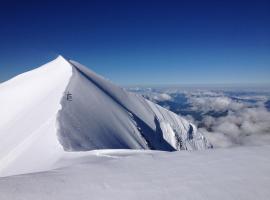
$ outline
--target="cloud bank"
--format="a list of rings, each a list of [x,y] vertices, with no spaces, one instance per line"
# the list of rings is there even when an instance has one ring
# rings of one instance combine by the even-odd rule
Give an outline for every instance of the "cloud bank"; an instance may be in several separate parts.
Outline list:
[[[270,113],[263,104],[266,97],[262,98],[258,101],[251,103],[257,97],[242,97],[242,99],[251,101],[241,101],[241,98],[238,98],[227,96],[223,93],[216,93],[209,95],[209,92],[205,93],[187,94],[188,100],[193,110],[202,112],[202,120],[193,122],[200,126],[199,130],[205,134],[214,147],[226,147],[240,145],[257,145],[270,144]],[[226,112],[226,116],[222,116],[214,117],[208,114],[209,113]]]
[[[155,90],[155,92],[151,91],[146,96],[151,100],[161,104],[163,106],[170,109],[175,109],[175,106],[171,108],[171,102],[182,101],[173,97],[177,97],[177,93],[185,96],[187,101],[184,106],[177,108],[177,110],[171,110],[175,112],[180,110],[180,114],[185,115],[186,118],[194,123],[199,127],[199,131],[202,131],[215,148],[224,147],[229,147],[243,145],[259,145],[270,144],[270,113],[265,106],[264,102],[269,101],[270,94],[269,96],[264,93],[245,92],[241,91],[236,92],[214,91],[210,90],[198,91],[178,91],[173,93],[165,90]],[[189,110],[191,114],[187,114]],[[186,112],[181,112],[181,110]]]

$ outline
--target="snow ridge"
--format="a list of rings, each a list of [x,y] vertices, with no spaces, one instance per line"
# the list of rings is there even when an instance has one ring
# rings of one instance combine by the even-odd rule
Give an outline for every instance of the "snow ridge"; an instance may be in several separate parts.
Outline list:
[[[66,89],[66,93],[72,93],[74,98],[74,102],[68,102],[64,97],[61,102],[63,108],[58,114],[59,129],[58,133],[59,139],[65,150],[72,151],[83,151],[97,149],[121,149],[125,148],[132,149],[149,149],[170,151],[179,150],[187,150],[204,149],[210,147],[203,135],[197,132],[196,128],[184,119],[169,111],[147,100],[140,96],[126,91],[93,72],[84,66],[74,61],[67,61],[73,66],[73,75]],[[72,124],[72,126],[67,126],[67,124]]]
[[[55,164],[73,152],[101,149],[149,149],[169,151],[180,150],[193,150],[210,148],[210,146],[202,134],[198,132],[195,126],[179,116],[149,101],[140,96],[126,91],[93,72],[75,61],[68,61],[61,56],[58,58],[36,69],[20,75],[0,85],[0,105],[2,105],[0,115],[0,176],[4,176],[55,169]],[[67,100],[67,93],[72,94],[72,100]]]

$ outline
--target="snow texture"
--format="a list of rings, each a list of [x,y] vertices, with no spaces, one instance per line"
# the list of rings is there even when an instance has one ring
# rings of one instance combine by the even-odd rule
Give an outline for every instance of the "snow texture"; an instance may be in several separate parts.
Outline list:
[[[124,150],[101,150],[93,151],[86,156],[76,156],[72,153],[61,162],[67,166],[46,172],[7,177],[0,179],[0,199],[7,200],[69,200],[78,199],[82,200],[93,199],[111,199],[124,200],[151,199],[162,200],[166,199],[175,200],[226,200],[230,199],[241,200],[268,200],[270,195],[270,159],[269,154],[270,150],[270,146],[263,146],[259,147],[245,147],[199,151],[162,152],[154,151]]]

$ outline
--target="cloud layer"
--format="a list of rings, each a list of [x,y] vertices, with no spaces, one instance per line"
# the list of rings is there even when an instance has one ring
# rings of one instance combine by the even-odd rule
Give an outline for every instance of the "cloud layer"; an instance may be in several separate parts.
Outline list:
[[[217,147],[223,147],[237,145],[251,145],[270,144],[270,113],[263,107],[258,107],[254,108],[245,108],[234,111],[229,111],[228,115],[222,117],[216,118],[209,116],[205,116],[202,121],[203,127],[199,129],[205,133],[208,138],[213,145]]]
[[[197,95],[191,94],[187,95],[193,110],[201,111],[203,116],[201,121],[194,122],[201,125],[200,126],[199,130],[205,134],[206,136],[215,147],[226,147],[238,145],[255,145],[270,144],[270,113],[264,106],[263,102],[264,98],[260,101],[246,101],[247,100],[253,100],[256,98],[249,97],[237,98],[229,96],[225,96],[225,93],[212,95],[202,93],[204,94]],[[207,114],[210,112],[215,113],[220,112],[226,112],[227,115],[215,117]]]
[[[208,139],[212,143],[214,147],[228,147],[240,145],[259,145],[270,144],[270,113],[267,109],[264,103],[270,98],[266,94],[255,93],[257,94],[245,92],[244,95],[242,91],[234,92],[230,92],[205,90],[206,91],[177,91],[177,93],[185,95],[188,107],[181,107],[176,110],[180,110],[180,114],[184,114],[187,119],[191,120],[199,127],[199,131],[203,132]],[[148,93],[148,98],[153,100],[170,109],[170,102],[180,101],[177,99],[172,97],[177,97],[177,94],[162,90],[158,93],[156,89],[154,93]],[[181,113],[181,109],[186,111],[189,110],[191,114],[186,116],[187,112]],[[165,102],[169,102],[167,107]]]

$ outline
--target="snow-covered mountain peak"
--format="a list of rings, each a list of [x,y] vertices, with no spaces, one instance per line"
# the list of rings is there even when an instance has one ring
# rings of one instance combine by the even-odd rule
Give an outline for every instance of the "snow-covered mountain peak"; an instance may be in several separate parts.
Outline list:
[[[41,66],[41,68],[44,67],[65,67],[63,66],[70,68],[71,66],[71,65],[67,59],[61,55],[58,55],[56,58],[49,62]]]
[[[59,55],[56,59],[38,68],[15,77],[0,85],[0,103],[3,107],[0,113],[0,175],[16,174],[30,171],[42,171],[51,167],[56,162],[69,152],[85,151],[97,149],[147,149],[171,151],[178,150],[191,150],[204,149],[210,147],[203,135],[197,131],[196,127],[181,117],[145,99],[139,95],[129,93],[75,61],[68,61]]]
[[[59,54],[56,59],[58,59],[67,60],[63,57],[65,56],[63,56],[60,54]]]

